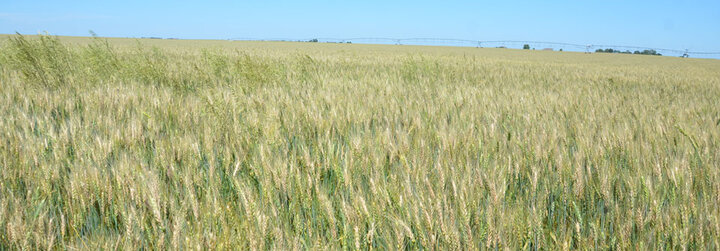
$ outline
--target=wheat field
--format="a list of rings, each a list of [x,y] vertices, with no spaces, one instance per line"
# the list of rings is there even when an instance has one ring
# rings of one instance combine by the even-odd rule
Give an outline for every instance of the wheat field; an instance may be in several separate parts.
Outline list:
[[[3,35],[0,41],[0,249],[281,249],[449,249],[453,250],[496,249],[720,249],[720,112],[720,64],[719,60],[481,48],[193,40],[149,40]]]

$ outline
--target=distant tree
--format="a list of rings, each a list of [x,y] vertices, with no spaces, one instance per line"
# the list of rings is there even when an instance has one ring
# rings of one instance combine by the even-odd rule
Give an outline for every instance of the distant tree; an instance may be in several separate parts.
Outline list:
[[[650,49],[651,50],[644,50],[642,53],[642,54],[647,55],[659,55],[657,56],[662,55],[654,50]]]
[[[314,43],[318,42],[318,39],[312,39],[307,42],[316,42]]]
[[[562,48],[558,50],[562,52],[564,50]]]
[[[523,47],[523,49],[527,50],[531,49],[530,48],[529,44],[524,44]]]

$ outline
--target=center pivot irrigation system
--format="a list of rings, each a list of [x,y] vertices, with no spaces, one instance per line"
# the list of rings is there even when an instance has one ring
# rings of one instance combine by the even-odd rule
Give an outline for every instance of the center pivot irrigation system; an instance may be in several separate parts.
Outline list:
[[[637,46],[613,45],[579,44],[556,42],[534,41],[515,41],[511,40],[503,41],[489,41],[458,39],[432,38],[406,38],[402,39],[394,38],[323,38],[301,39],[279,38],[260,39],[256,38],[232,38],[228,40],[239,41],[280,41],[338,43],[379,44],[412,45],[458,46],[469,47],[521,48],[525,45],[528,45],[537,50],[558,50],[575,51],[591,53],[598,49],[612,49],[619,53],[624,53],[637,51],[652,50],[666,56],[673,56],[688,57],[692,56],[714,58],[720,58],[720,52],[689,51],[688,49],[675,49],[657,48]]]

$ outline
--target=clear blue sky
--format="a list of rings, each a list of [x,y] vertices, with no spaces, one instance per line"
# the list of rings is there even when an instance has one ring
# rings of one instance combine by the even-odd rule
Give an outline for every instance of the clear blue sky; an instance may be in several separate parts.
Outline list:
[[[384,1],[373,0],[359,1],[280,1],[276,0],[258,1],[168,1],[129,0],[125,1],[66,1],[0,0],[0,33],[12,33],[35,34],[44,31],[57,35],[74,35],[87,36],[90,29],[102,36],[131,37],[157,36],[162,37],[222,39],[239,37],[252,38],[302,38],[325,37],[345,38],[360,37],[390,37],[397,38],[430,37],[482,40],[522,40],[563,42],[583,44],[608,44],[631,45],[699,51],[720,51],[720,0],[704,1],[659,0],[655,1],[579,1],[575,0],[535,1]]]

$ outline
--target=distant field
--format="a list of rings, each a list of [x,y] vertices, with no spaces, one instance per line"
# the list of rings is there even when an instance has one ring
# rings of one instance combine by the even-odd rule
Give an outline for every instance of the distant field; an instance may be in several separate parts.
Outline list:
[[[450,47],[194,40],[150,40],[0,35],[0,249],[216,249],[497,249],[720,249],[720,121],[720,60],[630,55]]]

